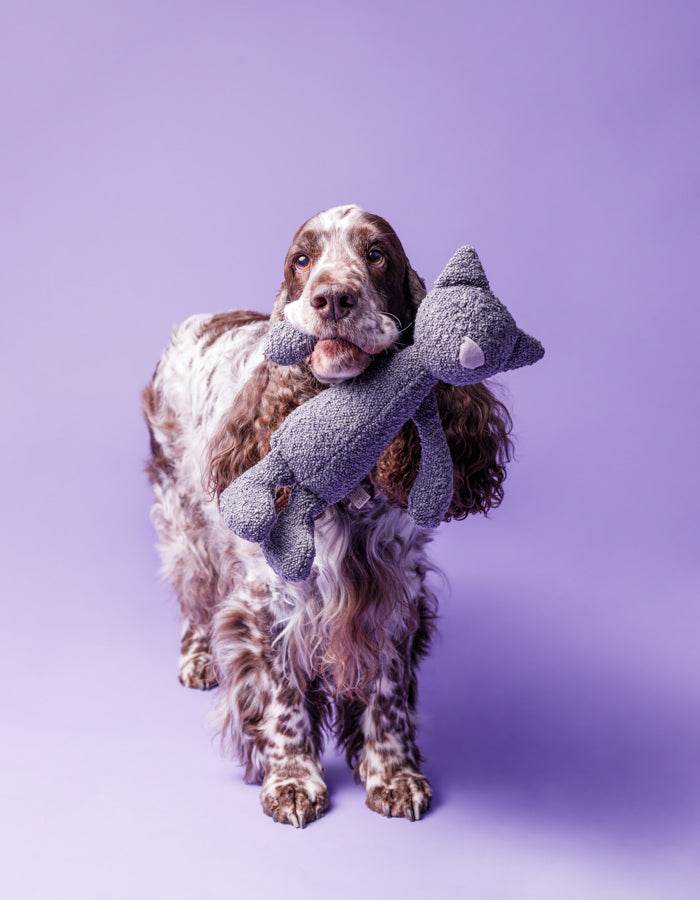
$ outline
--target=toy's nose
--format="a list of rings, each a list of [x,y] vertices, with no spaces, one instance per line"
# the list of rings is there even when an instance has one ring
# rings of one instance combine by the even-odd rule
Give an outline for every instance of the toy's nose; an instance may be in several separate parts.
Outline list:
[[[348,316],[357,304],[358,299],[356,294],[344,288],[325,285],[312,296],[310,302],[321,318],[337,321]]]

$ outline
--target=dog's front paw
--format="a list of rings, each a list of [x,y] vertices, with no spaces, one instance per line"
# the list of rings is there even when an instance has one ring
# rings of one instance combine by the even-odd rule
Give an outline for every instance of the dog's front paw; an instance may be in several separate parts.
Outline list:
[[[180,660],[179,671],[179,681],[185,687],[202,690],[209,690],[215,688],[218,683],[216,672],[211,654],[207,650],[183,655]]]
[[[325,813],[328,807],[328,793],[324,784],[312,778],[294,777],[282,780],[272,777],[263,784],[261,795],[262,810],[276,822],[292,825],[302,829],[306,824],[319,818]]]
[[[372,783],[368,784],[366,804],[372,810],[388,817],[404,817],[412,821],[420,819],[430,806],[432,791],[427,779],[417,772],[404,769],[384,778],[373,778]]]

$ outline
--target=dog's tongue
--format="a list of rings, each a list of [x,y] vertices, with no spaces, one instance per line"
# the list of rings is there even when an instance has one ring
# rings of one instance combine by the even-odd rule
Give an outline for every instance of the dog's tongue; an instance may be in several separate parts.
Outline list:
[[[331,379],[352,377],[365,369],[371,361],[371,356],[355,345],[341,338],[319,340],[315,346],[310,359],[315,372]]]
[[[320,348],[325,353],[331,353],[350,352],[358,350],[360,349],[343,338],[328,338],[319,340],[316,344],[316,348]]]
[[[316,359],[323,357],[341,361],[345,364],[350,365],[366,365],[369,361],[369,355],[357,346],[342,338],[320,339],[314,348],[313,355]]]

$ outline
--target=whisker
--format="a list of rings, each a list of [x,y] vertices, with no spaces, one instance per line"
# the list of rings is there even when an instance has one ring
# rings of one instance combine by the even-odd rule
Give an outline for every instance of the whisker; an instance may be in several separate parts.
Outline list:
[[[393,314],[389,313],[385,313],[383,314],[389,318],[397,324],[397,336],[408,330],[412,327],[413,323],[409,323],[402,327],[401,327],[401,322],[399,318]]]
[[[401,326],[401,322],[399,318],[394,314],[387,312],[383,312],[383,315],[395,322],[399,328]]]

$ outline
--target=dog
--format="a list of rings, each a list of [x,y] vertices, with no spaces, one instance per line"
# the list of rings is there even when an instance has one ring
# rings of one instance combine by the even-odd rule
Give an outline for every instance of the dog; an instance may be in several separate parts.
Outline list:
[[[224,487],[268,453],[271,435],[289,412],[327,386],[362,373],[375,356],[411,343],[414,315],[426,292],[393,227],[383,218],[351,204],[323,211],[306,221],[295,233],[284,262],[284,276],[270,315],[241,310],[190,317],[176,329],[142,398],[152,448],[147,470],[155,496],[152,512],[164,574],[178,596],[182,619],[179,677],[184,687],[218,690],[217,717],[220,734],[245,768],[245,780],[261,784],[262,810],[276,821],[301,827],[323,815],[329,802],[320,759],[325,736],[333,736],[365,790],[367,807],[383,815],[419,820],[430,806],[431,793],[416,742],[417,669],[429,646],[437,611],[428,550],[432,533],[416,525],[406,511],[407,496],[417,471],[421,448],[413,424],[405,424],[358,492],[326,511],[316,522],[317,553],[312,573],[305,582],[286,583],[268,567],[258,546],[235,537],[222,523],[217,500]],[[511,419],[505,406],[484,383],[460,388],[441,384],[434,390],[454,465],[454,493],[447,520],[487,512],[500,504],[511,450]],[[303,365],[283,367],[264,359],[262,347],[269,323],[285,311],[294,324],[320,339]],[[283,489],[277,497],[281,508],[287,499]]]

